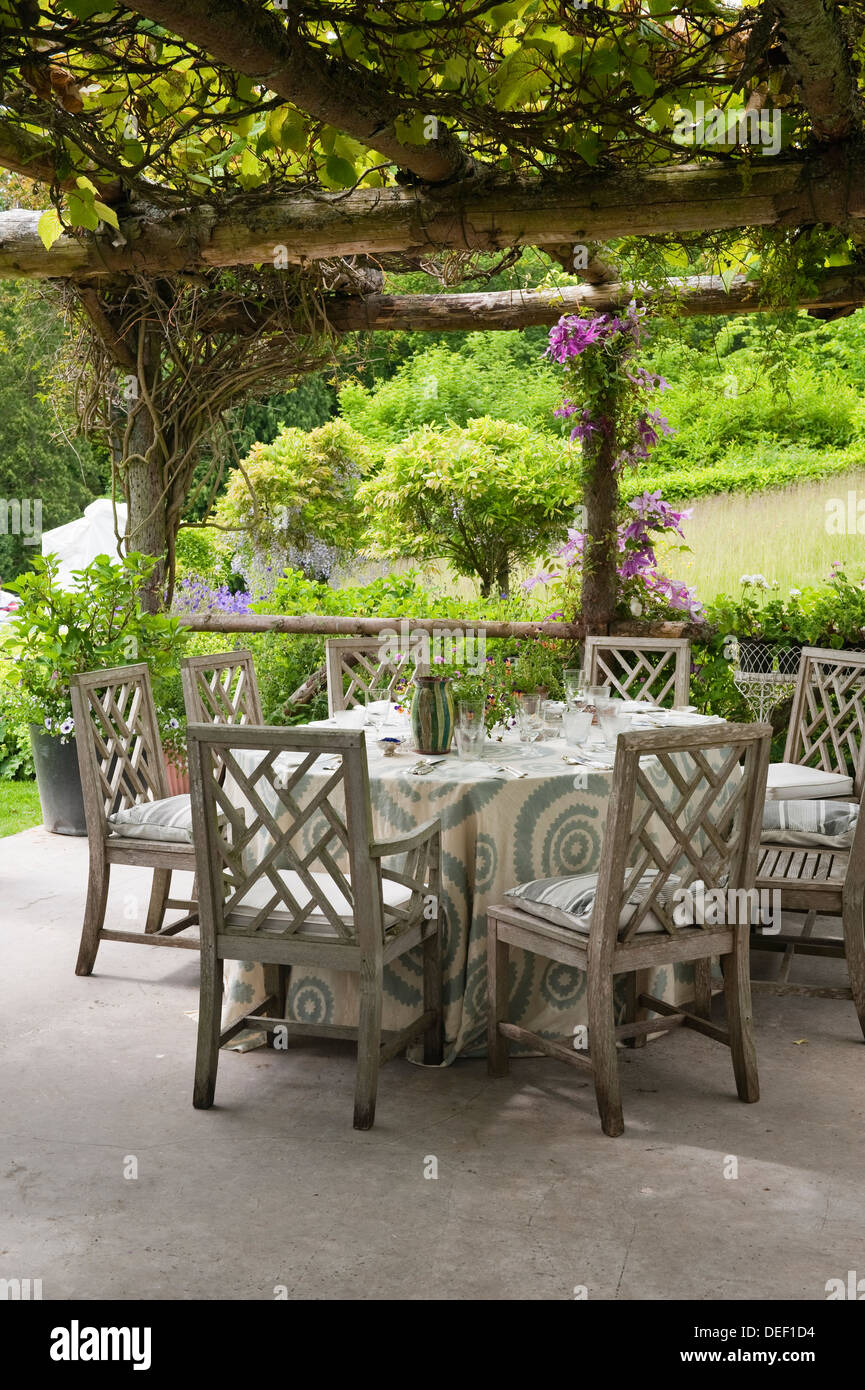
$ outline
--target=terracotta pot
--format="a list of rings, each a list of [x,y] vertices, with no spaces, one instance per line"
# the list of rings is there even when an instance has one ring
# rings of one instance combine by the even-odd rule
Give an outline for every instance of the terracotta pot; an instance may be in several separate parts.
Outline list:
[[[171,796],[189,793],[190,789],[188,770],[180,767],[166,755],[164,759],[169,791]]]

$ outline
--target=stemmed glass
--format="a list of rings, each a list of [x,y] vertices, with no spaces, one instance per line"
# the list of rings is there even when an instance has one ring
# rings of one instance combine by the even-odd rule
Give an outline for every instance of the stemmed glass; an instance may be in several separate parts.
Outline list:
[[[530,694],[519,694],[517,698],[517,713],[520,742],[536,742],[540,736],[542,731],[541,701],[539,696]]]
[[[563,683],[567,705],[573,705],[585,699],[587,687],[587,671],[583,668],[566,668],[563,672]]]

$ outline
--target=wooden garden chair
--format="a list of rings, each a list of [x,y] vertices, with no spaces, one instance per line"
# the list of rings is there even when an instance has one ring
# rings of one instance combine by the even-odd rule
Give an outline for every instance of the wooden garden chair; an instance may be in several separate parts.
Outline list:
[[[383,644],[377,639],[364,639],[349,638],[327,640],[326,645],[326,667],[329,715],[380,699],[392,699],[394,686],[407,675],[405,668],[383,656]]]
[[[364,732],[192,725],[188,730],[193,817],[198,864],[202,940],[201,991],[193,1104],[207,1109],[213,1102],[220,1045],[248,1024],[286,1034],[355,1039],[357,1046],[354,1127],[367,1130],[374,1122],[379,1067],[422,1033],[425,1063],[435,1065],[442,1061],[441,944],[439,909],[440,822],[433,819],[393,842],[374,842]],[[292,964],[317,965],[356,973],[360,995],[358,1027],[298,1023],[284,1019],[284,975]],[[420,945],[423,958],[423,1011],[413,1023],[395,1034],[381,1030],[383,968]],[[261,1010],[276,1002],[277,1017],[255,1010],[219,1035],[224,960],[262,962],[268,996]],[[289,767],[277,760],[280,752],[298,755]],[[254,769],[237,757],[240,752],[253,755]],[[304,782],[314,770],[317,783]]]
[[[144,663],[78,675],[71,681],[71,695],[89,845],[89,879],[83,927],[75,974],[90,975],[101,939],[198,950],[198,940],[177,935],[198,920],[195,902],[168,898],[173,870],[196,871],[189,796],[170,796],[148,668]],[[144,932],[105,930],[104,923],[111,867],[114,863],[152,868],[153,880]],[[164,926],[166,909],[188,909],[181,919]]]
[[[779,978],[771,981],[752,980],[752,990],[779,995],[831,998],[853,1000],[861,1029],[865,1036],[865,790],[860,795],[858,820],[849,849],[822,848],[816,835],[812,846],[783,844],[779,835],[773,844],[771,831],[764,835],[757,872],[757,888],[781,893],[781,912],[806,913],[801,933],[782,931],[771,934],[755,934],[752,939],[752,951],[784,951]],[[789,982],[789,973],[795,954],[846,960],[850,983],[849,988]],[[841,919],[843,938],[813,935],[818,915]]]
[[[759,1099],[749,988],[748,949],[751,903],[743,913],[738,897],[732,912],[728,892],[753,888],[771,735],[769,725],[751,724],[689,730],[625,733],[618,740],[599,873],[521,885],[488,911],[489,1072],[500,1077],[508,1071],[508,1041],[513,1040],[591,1073],[604,1134],[617,1137],[624,1129],[617,1057],[617,1039],[644,1042],[647,1035],[682,1024],[730,1047],[738,1095],[746,1103]],[[508,1021],[509,947],[518,947],[587,973],[588,1050],[580,1049],[574,1039],[557,1043]],[[728,1026],[713,1023],[706,999],[683,1008],[639,991],[636,972],[674,963],[695,962],[695,969],[715,954],[721,958]],[[676,894],[700,882],[708,890],[724,889],[725,925],[680,925]],[[626,975],[625,1023],[615,1026],[614,978]],[[659,764],[673,794],[668,803],[658,785]],[[647,1019],[647,1009],[663,1017]]]
[[[247,724],[263,725],[264,721],[252,653],[246,649],[216,654],[188,657],[181,660],[181,678],[187,723]]]
[[[689,701],[691,645],[688,639],[587,637],[584,659],[589,685],[610,685],[613,697],[644,701],[660,706],[666,701],[676,706],[687,705]]]
[[[865,785],[865,652],[845,650],[804,648],[801,654],[783,759],[780,763],[770,765],[766,797],[774,800],[860,797]]]

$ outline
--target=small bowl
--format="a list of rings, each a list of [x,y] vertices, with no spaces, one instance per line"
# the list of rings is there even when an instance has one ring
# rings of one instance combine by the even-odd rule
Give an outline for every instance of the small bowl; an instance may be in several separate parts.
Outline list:
[[[378,746],[385,757],[392,757],[402,745],[403,741],[400,737],[384,737],[378,740]]]

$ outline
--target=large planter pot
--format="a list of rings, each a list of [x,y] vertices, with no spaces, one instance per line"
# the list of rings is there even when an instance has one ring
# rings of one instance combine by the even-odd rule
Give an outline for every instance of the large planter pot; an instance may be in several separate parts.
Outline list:
[[[173,796],[190,792],[190,782],[188,769],[171,760],[166,754],[165,765],[168,789],[168,795]]]
[[[87,835],[83,798],[74,736],[64,744],[60,739],[52,737],[38,725],[32,724],[29,729],[44,826],[50,832],[63,835],[82,836]]]
[[[425,754],[437,754],[449,751],[454,731],[454,705],[448,677],[415,676],[415,687],[412,700],[410,717],[416,750]]]

